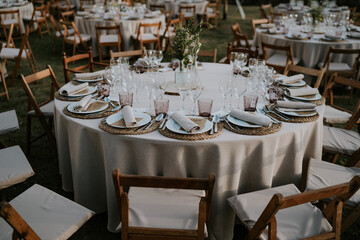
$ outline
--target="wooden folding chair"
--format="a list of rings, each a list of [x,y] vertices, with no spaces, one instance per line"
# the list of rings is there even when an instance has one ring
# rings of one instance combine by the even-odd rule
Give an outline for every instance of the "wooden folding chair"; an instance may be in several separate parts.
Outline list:
[[[277,71],[282,73],[284,71],[287,64],[291,64],[296,65],[299,63],[300,59],[294,57],[293,55],[293,51],[291,45],[287,46],[281,46],[270,44],[263,42],[262,43],[263,59],[266,60],[267,65],[272,67]],[[270,56],[269,57],[269,53],[266,51],[268,51],[272,50],[276,52]],[[278,51],[280,51],[286,54],[279,54]]]
[[[4,96],[4,94],[9,102],[9,95],[6,83],[5,77],[1,66],[0,67],[0,71],[1,79],[3,86],[4,90],[3,88],[3,91],[0,91],[0,96]]]
[[[152,43],[157,44],[157,49],[160,50],[161,50],[160,38],[160,34],[161,22],[157,22],[159,23],[140,23],[137,34],[132,36],[135,41],[135,46],[138,44],[140,44],[140,49],[143,49],[144,45],[144,44],[148,44]],[[150,27],[150,32],[153,32],[154,29],[156,29],[156,33],[144,33],[146,32],[145,29],[149,29]]]
[[[28,60],[30,66],[33,72],[39,71],[38,70],[34,56],[29,43],[28,39],[30,32],[29,28],[24,36],[23,36],[20,48],[10,48],[6,47],[1,49],[0,54],[0,58],[4,60],[11,60],[15,61],[15,64],[9,85],[12,86],[15,79],[17,75],[18,70],[20,66],[21,60]]]
[[[340,239],[343,204],[347,199],[355,194],[360,187],[360,176],[356,176],[349,182],[329,187],[319,189],[302,193],[292,184],[282,186],[238,195],[227,199],[237,215],[249,232],[245,239],[251,240],[260,239],[267,239],[271,240],[280,239]],[[333,199],[325,209],[321,210],[310,203],[329,198]]]
[[[360,89],[360,82],[355,80],[350,79],[339,76],[335,72],[330,79],[323,93],[323,97],[328,99],[328,104],[325,109],[324,118],[324,122],[337,123],[345,123],[344,128],[340,128],[327,126],[323,126],[323,150],[326,154],[323,159],[328,159],[333,154],[332,162],[335,163],[339,155],[339,154],[353,158],[356,156],[357,152],[360,148],[360,97],[358,100],[355,108],[352,112],[347,109],[339,107],[334,104],[333,88],[335,84],[345,86],[349,86],[353,88]],[[358,132],[352,131],[352,130],[357,123],[358,127]],[[333,117],[334,119],[330,118],[329,116]]]
[[[95,6],[95,0],[80,0],[80,9],[81,11],[85,11],[85,9],[88,9],[93,7],[94,4]]]
[[[172,42],[172,40],[175,36],[175,35],[176,28],[180,22],[179,18],[175,18],[177,19],[170,19],[167,23],[166,27],[161,35],[161,42],[162,44],[164,40],[165,41],[165,45],[164,50],[165,51],[171,46]]]
[[[121,51],[121,34],[120,25],[110,26],[101,26],[95,25],[96,30],[98,47],[99,56],[101,64],[103,62],[102,49],[102,47],[110,47],[114,46],[118,48],[118,51]],[[100,34],[105,31],[107,32],[111,31],[111,33],[109,34]]]
[[[64,11],[60,13],[61,17],[62,20],[66,22],[70,22],[74,21],[75,17],[75,11],[73,10],[69,10],[71,11]]]
[[[64,39],[64,31],[58,23],[53,16],[54,15],[50,15],[50,22],[52,29],[53,27],[54,37],[54,42],[53,44],[54,48],[54,52],[56,49],[56,39]],[[73,35],[75,31],[71,28],[66,30],[68,31],[68,35]]]
[[[67,239],[72,235],[87,221],[96,213],[48,189],[37,184],[35,184],[8,203],[4,201],[0,202],[0,215],[5,221],[0,221],[0,234],[3,239],[22,239],[29,240],[52,239]]]
[[[31,17],[28,16],[23,18],[24,21],[28,22],[30,30],[31,29],[32,29],[31,32],[38,31],[38,32],[40,35],[41,38],[42,36],[42,34],[46,33],[50,34],[49,28],[46,16],[45,10],[45,6],[43,5],[39,7],[34,7],[34,9]],[[43,31],[42,28],[45,23],[46,30]],[[35,28],[34,30],[34,26],[37,26],[36,30]],[[40,17],[38,14],[36,13],[40,13]]]
[[[217,14],[219,5],[218,6],[217,2],[209,2],[206,6],[203,16],[205,22],[210,23],[211,19],[215,20],[214,21],[214,25],[216,28],[217,24],[217,20],[218,16]]]
[[[350,181],[354,177],[357,175],[360,176],[360,157],[359,157],[351,161],[347,162],[346,166],[343,166],[316,159],[310,158],[304,159],[302,179],[301,182],[301,191],[310,191],[339,184]],[[341,226],[341,233],[345,232],[356,220],[360,218],[360,190],[353,197],[349,196],[347,199],[344,199],[344,207],[350,210],[350,214],[346,216]],[[326,204],[330,201],[327,199],[323,202]],[[359,148],[358,155],[360,156],[360,149]]]
[[[52,124],[54,113],[54,97],[55,91],[59,90],[60,86],[51,67],[48,64],[47,69],[35,73],[25,77],[22,73],[21,75],[20,81],[23,88],[28,97],[27,127],[26,140],[26,154],[30,154],[30,143],[36,140],[41,136],[34,138],[36,139],[31,140],[31,118],[37,118],[40,122],[51,144],[56,148],[56,141],[54,136],[52,132]],[[30,87],[30,83],[31,84],[47,77],[50,77],[51,81],[50,95],[48,99],[40,103],[36,100],[34,95]],[[46,121],[48,118],[49,122]]]
[[[119,214],[121,217],[121,228],[122,240],[133,239],[204,239],[206,233],[205,224],[209,221],[215,178],[215,174],[210,174],[208,179],[204,178],[186,178],[158,177],[127,175],[121,175],[119,169],[115,169],[112,174],[118,203]],[[131,208],[140,210],[143,216],[136,216],[133,211],[129,212],[129,203]],[[162,211],[156,210],[149,210],[155,206]],[[129,187],[128,193],[124,191],[124,187]],[[136,199],[144,199],[141,201],[133,201]],[[182,203],[186,202],[187,207]],[[158,215],[161,211],[161,217]]]
[[[160,11],[162,10],[166,10],[165,4],[151,3],[150,2],[149,9],[153,11],[160,10]]]
[[[67,83],[72,80],[70,80],[70,73],[79,73],[90,72],[94,72],[94,66],[97,65],[93,60],[93,57],[91,48],[90,47],[88,53],[79,54],[71,56],[72,57],[67,57],[65,52],[63,52],[63,66],[65,82]],[[88,62],[87,64],[83,64],[83,63],[85,59],[89,61]],[[88,71],[83,71],[86,70]]]
[[[110,50],[110,62],[114,62],[115,60],[115,58],[124,57],[143,57],[144,55],[145,48],[138,50],[134,50],[118,52],[112,52],[114,51]]]
[[[251,19],[252,29],[253,30],[252,34],[253,38],[254,38],[256,30],[256,26],[261,24],[265,24],[270,23],[269,19],[265,18],[261,19]]]
[[[185,24],[187,21],[191,19],[195,19],[196,15],[196,6],[194,5],[180,5],[178,15],[182,17],[179,17],[181,21],[181,24]],[[185,22],[185,23],[183,22],[184,20]]]
[[[251,48],[246,48],[238,47],[236,48],[232,47],[232,43],[229,42],[227,48],[227,56],[222,62],[229,64],[230,64],[231,57],[231,53],[234,52],[244,53],[248,55],[249,58],[253,58],[257,59],[259,56],[259,50],[257,46],[255,49],[256,50],[249,49]]]
[[[272,7],[271,3],[267,4],[261,4],[259,7],[260,13],[260,17],[263,19],[269,19],[269,21],[271,21],[270,14],[272,11]]]
[[[6,25],[1,25],[0,23],[0,27],[1,35],[3,34],[4,38],[1,42],[0,44],[2,44],[2,47],[15,48],[15,43],[12,36],[13,34],[14,24],[10,24],[10,26]]]
[[[213,59],[213,63],[216,63],[217,55],[217,48],[216,48],[212,50],[200,50],[197,55],[199,56],[197,57],[212,57]]]
[[[293,74],[295,73],[300,74],[308,75],[316,78],[315,82],[314,84],[310,84],[315,88],[319,88],[320,85],[325,72],[325,70],[324,68],[318,69],[309,68],[295,65],[293,64],[287,64],[284,71],[283,75],[288,76],[290,73]]]
[[[81,50],[77,48],[79,45],[82,46],[84,51],[87,51],[88,47],[87,46],[87,42],[89,42],[93,39],[90,35],[86,34],[80,34],[76,26],[75,22],[67,22],[61,21],[62,26],[64,30],[64,32],[63,51],[65,51],[65,44],[72,45],[72,54],[75,55],[76,51],[76,49]],[[70,29],[73,29],[74,33],[75,34],[71,35]]]

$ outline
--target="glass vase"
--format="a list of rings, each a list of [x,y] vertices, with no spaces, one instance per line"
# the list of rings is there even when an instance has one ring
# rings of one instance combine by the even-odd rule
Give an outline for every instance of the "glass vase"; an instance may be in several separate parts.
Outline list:
[[[188,81],[188,70],[184,62],[184,60],[180,60],[180,62],[179,66],[175,71],[175,83],[176,85],[180,84],[185,83]]]

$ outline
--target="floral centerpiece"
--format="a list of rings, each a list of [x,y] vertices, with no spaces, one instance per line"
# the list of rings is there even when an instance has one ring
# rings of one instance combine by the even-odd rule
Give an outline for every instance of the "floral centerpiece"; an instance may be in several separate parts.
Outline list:
[[[311,9],[310,14],[311,12],[313,24],[316,24],[316,21],[321,22],[322,22],[323,18],[322,13],[323,10],[321,6],[318,6],[318,7]]]

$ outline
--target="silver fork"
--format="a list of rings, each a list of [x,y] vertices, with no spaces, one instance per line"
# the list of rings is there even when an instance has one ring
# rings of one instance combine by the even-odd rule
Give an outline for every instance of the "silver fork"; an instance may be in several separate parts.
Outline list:
[[[224,121],[232,130],[236,130],[235,129],[228,121],[226,117],[227,116],[224,116],[220,118],[220,121]]]
[[[266,113],[263,109],[259,108],[257,109],[261,114],[265,115],[271,119],[275,124],[278,124],[281,123],[270,115]]]
[[[289,118],[272,110],[266,105],[265,106],[263,109],[264,111],[269,113],[269,112],[274,114],[281,118],[281,119],[285,120],[289,120]]]

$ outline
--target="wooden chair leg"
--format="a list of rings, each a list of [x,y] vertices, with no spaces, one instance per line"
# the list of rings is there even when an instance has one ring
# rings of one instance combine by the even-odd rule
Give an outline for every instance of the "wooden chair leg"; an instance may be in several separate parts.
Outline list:
[[[99,55],[100,63],[102,63],[102,56],[101,45],[99,45],[98,48]]]
[[[9,101],[9,95],[7,87],[5,78],[2,70],[0,68],[1,76],[2,80],[4,89],[4,93],[1,93],[0,96],[5,95],[6,95],[7,100]]]
[[[14,67],[13,71],[9,85],[10,87],[13,86],[14,81],[16,77],[18,69],[19,68],[21,59],[19,57],[16,61],[15,67]]]
[[[42,117],[39,118],[41,124],[43,127],[48,138],[52,145],[56,146],[56,142],[55,138],[52,133],[51,129],[51,125],[50,127],[46,122],[46,120]]]
[[[26,146],[25,151],[26,155],[29,155],[30,154],[30,150],[31,136],[31,117],[29,116],[27,116],[26,134]]]

